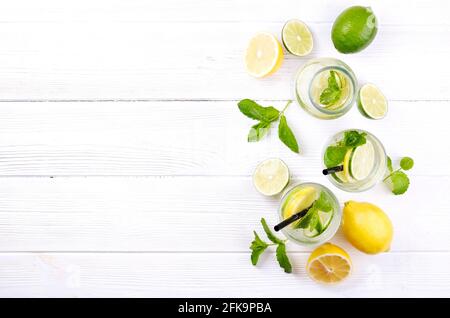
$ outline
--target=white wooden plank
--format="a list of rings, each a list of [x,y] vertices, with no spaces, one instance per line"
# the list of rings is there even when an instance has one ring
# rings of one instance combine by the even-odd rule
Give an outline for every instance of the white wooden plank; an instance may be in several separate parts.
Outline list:
[[[143,21],[123,22],[97,20],[93,21],[69,21],[4,23],[0,29],[2,48],[0,53],[1,87],[0,100],[61,99],[68,100],[89,99],[231,99],[248,97],[263,99],[286,99],[292,97],[294,76],[298,68],[310,58],[322,56],[333,56],[341,58],[351,66],[361,82],[369,81],[380,85],[391,100],[450,100],[450,91],[446,81],[450,76],[450,65],[444,62],[450,52],[450,45],[444,40],[450,36],[450,25],[382,25],[374,43],[361,54],[346,55],[338,54],[330,40],[331,23],[309,23],[315,39],[315,48],[309,58],[296,58],[288,54],[280,70],[271,77],[264,79],[255,79],[246,74],[243,64],[243,54],[249,38],[258,31],[268,31],[279,35],[283,22],[220,22],[186,23],[161,22],[157,24]],[[421,20],[417,16],[410,20]],[[324,7],[324,11],[332,9]]]
[[[450,112],[447,102],[391,102],[388,116],[380,122],[364,119],[355,108],[345,116],[335,121],[322,121],[309,116],[295,103],[291,105],[286,114],[290,125],[298,137],[302,151],[301,155],[294,154],[279,141],[275,127],[268,138],[258,143],[247,143],[246,136],[253,122],[238,111],[236,101],[210,102],[197,102],[51,103],[2,103],[0,109],[0,175],[19,175],[234,175],[251,175],[258,162],[269,157],[279,157],[285,160],[294,175],[300,177],[319,176],[321,171],[321,152],[326,140],[338,131],[352,127],[367,129],[380,138],[389,154],[395,159],[405,155],[413,157],[417,164],[410,173],[414,175],[450,175],[450,167],[447,162],[450,152],[443,137],[450,135],[450,128],[447,123]],[[272,104],[281,109],[286,102],[282,101],[271,102],[261,101],[265,105]]]
[[[17,0],[1,4],[0,22],[33,22],[112,21],[125,22],[144,21],[157,23],[163,21],[182,22],[233,22],[254,21],[283,22],[295,16],[306,21],[317,22],[332,22],[338,14],[347,7],[355,5],[371,6],[381,23],[401,25],[449,24],[446,14],[448,7],[448,1],[444,0],[425,1],[421,0],[399,0],[395,1],[383,0],[374,1],[366,0],[342,0],[338,2],[331,0],[318,0],[314,1],[298,0],[286,0],[282,1],[266,0],[183,0],[148,1],[144,0],[123,1],[119,0],[84,0],[74,1],[42,0],[38,2],[31,0]]]
[[[308,278],[304,268],[308,253],[291,253],[291,261],[294,267],[294,274],[284,274],[274,260],[274,254],[263,256],[257,269],[252,266],[246,253],[168,254],[154,253],[122,254],[4,254],[0,255],[0,296],[7,297],[198,297],[378,297],[448,297],[450,293],[450,269],[446,265],[450,260],[450,253],[390,253],[374,256],[352,253],[353,272],[347,281],[335,286],[324,286],[316,284]]]
[[[250,178],[205,177],[137,178],[5,178],[0,184],[0,251],[157,251],[162,252],[175,251],[214,251],[241,252],[247,251],[253,235],[253,230],[261,231],[260,218],[265,216],[272,226],[278,221],[277,211],[279,198],[267,198],[260,195],[254,189]],[[395,230],[395,238],[392,245],[392,251],[448,251],[450,239],[450,202],[446,191],[450,188],[450,177],[418,177],[412,177],[410,190],[403,196],[394,196],[382,185],[365,193],[351,194],[336,190],[324,177],[309,178],[301,180],[320,182],[330,187],[342,203],[350,199],[372,202],[383,208],[392,220]],[[351,250],[350,246],[339,233],[334,240]],[[302,251],[310,249],[292,244],[288,248]]]

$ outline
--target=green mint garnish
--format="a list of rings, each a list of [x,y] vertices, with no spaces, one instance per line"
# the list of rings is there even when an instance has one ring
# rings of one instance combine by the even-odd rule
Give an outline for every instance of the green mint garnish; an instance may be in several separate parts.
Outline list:
[[[312,205],[309,209],[305,216],[300,219],[297,224],[295,228],[302,228],[304,229],[309,228],[311,231],[315,229],[320,233],[323,230],[318,213],[319,211],[326,212],[331,212],[333,208],[332,201],[328,193],[321,191],[319,197]]]
[[[388,157],[387,167],[390,173],[383,181],[389,186],[391,190],[395,195],[399,195],[403,194],[408,190],[410,182],[409,178],[404,171],[410,170],[414,165],[413,159],[409,157],[405,157],[401,159],[400,164],[400,168],[394,171],[392,165],[392,160]]]
[[[261,140],[267,134],[270,129],[271,123],[261,122],[259,122],[259,123],[251,127],[251,128],[248,135],[248,142],[256,142]]]
[[[299,147],[296,139],[295,136],[290,128],[287,123],[285,115],[281,115],[278,130],[279,139],[290,149],[295,153],[299,153]]]
[[[357,131],[346,131],[344,134],[343,144],[348,148],[355,148],[362,145],[366,143],[366,133],[361,133]]]
[[[259,258],[263,253],[269,246],[277,245],[276,254],[276,258],[281,268],[283,268],[286,273],[292,273],[292,266],[287,255],[285,242],[288,240],[283,240],[274,235],[267,224],[266,220],[263,218],[261,218],[261,223],[264,230],[268,238],[272,243],[268,243],[261,240],[255,230],[254,233],[254,240],[251,242],[250,249],[252,251],[251,256],[251,261],[253,265],[257,265]]]
[[[406,171],[412,169],[413,165],[414,167],[414,162],[412,158],[408,157],[405,157],[401,159],[400,163],[400,167],[404,170]]]
[[[254,235],[255,237],[251,244],[250,249],[252,250],[251,257],[251,261],[253,265],[256,265],[258,261],[260,256],[266,249],[269,245],[269,244],[261,240],[256,231],[254,231]]]
[[[276,244],[284,243],[284,240],[279,239],[278,237],[274,235],[268,226],[266,220],[263,218],[261,218],[261,223],[264,230],[269,240]]]
[[[338,81],[337,79],[338,75],[335,71],[330,71],[330,75],[328,78],[328,87],[323,90],[320,96],[320,103],[324,105],[329,106],[333,105],[340,99],[342,92],[342,87],[339,86]]]
[[[319,198],[316,202],[315,200],[315,204],[318,210],[325,212],[330,212],[332,209],[333,208],[332,201],[328,193],[321,191]]]
[[[387,157],[387,167],[389,172],[392,173],[393,171],[392,159],[388,156]]]
[[[346,154],[349,149],[355,148],[366,143],[366,133],[361,133],[357,131],[354,130],[350,131],[346,131],[342,140],[335,145],[327,147],[324,156],[324,163],[327,168],[335,167],[341,164],[344,160]]]
[[[271,106],[265,107],[260,105],[254,101],[249,99],[244,99],[237,103],[239,110],[246,116],[252,119],[260,121],[258,123],[252,126],[248,134],[248,142],[255,142],[259,141],[265,137],[269,131],[272,123],[279,120],[278,134],[281,141],[290,149],[295,153],[299,153],[299,147],[296,138],[288,124],[284,112],[292,101],[288,101],[285,107],[281,112]]]
[[[249,118],[257,120],[261,122],[269,123],[274,121],[278,119],[280,112],[272,106],[264,107],[258,104],[254,101],[249,99],[244,99],[239,102],[238,105],[240,111]]]
[[[276,257],[280,267],[284,269],[285,273],[291,273],[292,271],[292,266],[286,252],[286,247],[284,243],[280,243],[282,244],[279,244],[276,250]]]
[[[347,148],[342,146],[328,146],[326,150],[324,156],[324,162],[327,168],[335,167],[341,164],[344,160],[345,156],[347,152]]]

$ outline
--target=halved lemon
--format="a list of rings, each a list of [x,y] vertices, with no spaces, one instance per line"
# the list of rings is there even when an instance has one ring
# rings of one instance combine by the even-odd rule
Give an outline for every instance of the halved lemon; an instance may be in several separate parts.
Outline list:
[[[283,59],[283,53],[281,45],[274,35],[264,32],[262,32],[255,35],[250,41],[245,53],[245,63],[247,72],[251,75],[258,78],[272,74],[281,66]]]
[[[382,119],[386,114],[388,109],[388,105],[386,97],[382,93],[375,85],[371,84],[366,84],[361,87],[358,96],[358,108],[362,115],[370,119]]]
[[[312,51],[313,47],[313,38],[311,33],[309,29],[306,24],[301,21],[293,19],[288,21],[284,26],[282,30],[282,40],[285,47],[288,52],[294,55],[300,56],[304,56],[308,54]]]
[[[307,263],[306,269],[310,277],[314,280],[318,282],[329,284],[337,283],[345,279],[350,274],[352,267],[350,256],[342,248],[330,243],[326,243],[315,249],[310,256]]]
[[[273,159],[268,159],[262,162],[257,166],[253,175],[253,182],[257,191],[264,195],[269,196],[278,194],[285,188],[289,181],[289,171],[287,165],[281,160],[277,158],[271,158]]]

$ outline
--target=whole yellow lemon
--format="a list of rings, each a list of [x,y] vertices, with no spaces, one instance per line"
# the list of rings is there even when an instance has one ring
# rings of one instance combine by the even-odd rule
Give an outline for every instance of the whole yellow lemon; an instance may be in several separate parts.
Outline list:
[[[369,254],[375,254],[389,250],[393,236],[393,227],[391,222],[387,215],[378,206],[365,202],[347,201],[343,210],[342,229],[344,234],[347,239],[354,247],[363,252]]]

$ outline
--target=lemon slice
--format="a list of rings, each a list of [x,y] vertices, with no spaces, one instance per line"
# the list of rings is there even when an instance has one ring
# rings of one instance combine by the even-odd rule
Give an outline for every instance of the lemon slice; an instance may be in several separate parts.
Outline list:
[[[262,162],[257,166],[253,175],[253,182],[257,191],[264,195],[269,196],[278,194],[285,188],[289,181],[289,171],[287,166],[282,160],[275,158],[271,159],[268,159]]]
[[[359,146],[354,149],[349,163],[349,170],[352,177],[357,180],[364,180],[369,176],[373,169],[375,162],[375,150],[371,142],[367,141],[364,145]]]
[[[288,52],[294,55],[300,56],[304,56],[308,54],[312,51],[313,47],[313,38],[311,33],[309,29],[306,24],[301,21],[293,19],[288,21],[284,26],[282,30],[282,40],[284,45]]]
[[[250,41],[245,53],[245,63],[247,71],[250,75],[258,78],[266,76],[273,73],[281,66],[283,59],[283,53],[281,45],[277,39],[271,34],[262,32],[255,35]]]
[[[349,169],[349,165],[353,150],[351,149],[349,149],[346,154],[344,158],[343,165],[343,171],[337,172],[336,171],[335,175],[340,182],[343,183],[349,183],[354,182],[353,178],[351,177]]]
[[[337,283],[345,279],[350,274],[352,266],[350,256],[341,248],[330,243],[327,243],[315,249],[310,256],[307,263],[306,269],[310,277],[315,281],[328,284]]]
[[[315,187],[307,186],[308,187],[301,188],[292,193],[290,193],[286,199],[282,209],[283,209],[283,217],[286,219],[290,217],[294,214],[299,212],[311,206],[318,196],[318,192]]]
[[[361,87],[358,96],[358,108],[362,114],[364,116],[371,119],[382,119],[386,114],[388,109],[388,105],[387,100],[381,92],[375,85],[371,84],[366,84]]]

